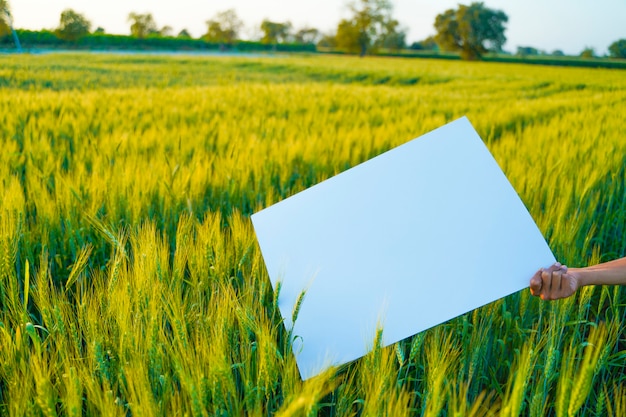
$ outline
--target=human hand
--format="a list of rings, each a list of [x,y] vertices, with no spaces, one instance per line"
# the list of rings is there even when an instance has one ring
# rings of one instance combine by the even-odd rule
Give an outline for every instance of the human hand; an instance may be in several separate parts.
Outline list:
[[[575,273],[568,271],[567,267],[557,262],[548,268],[542,268],[530,279],[530,290],[532,295],[540,297],[543,300],[554,300],[568,297],[574,294],[580,285],[579,279]]]

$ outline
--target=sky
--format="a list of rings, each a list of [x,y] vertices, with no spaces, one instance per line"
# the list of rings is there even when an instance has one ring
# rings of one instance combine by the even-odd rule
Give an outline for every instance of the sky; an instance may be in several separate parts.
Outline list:
[[[172,27],[176,33],[185,28],[196,38],[206,32],[206,20],[210,19],[218,12],[233,8],[244,22],[243,38],[252,38],[258,34],[260,23],[265,19],[281,22],[290,21],[295,29],[307,26],[314,27],[326,33],[334,31],[340,19],[348,17],[347,0],[177,0],[171,1],[151,0],[9,0],[15,27],[34,30],[52,29],[58,26],[61,12],[69,7],[82,14],[92,22],[94,29],[99,26],[104,28],[107,33],[129,34],[130,28],[127,18],[130,12],[151,13],[159,27],[167,25]],[[626,39],[626,0],[483,0],[484,4],[490,8],[504,11],[509,17],[505,33],[507,40],[504,49],[514,53],[518,46],[529,46],[549,52],[559,49],[569,55],[578,55],[585,47],[593,47],[598,55],[606,54],[611,43],[619,39]],[[446,0],[391,0],[394,7],[393,16],[408,30],[407,43],[424,39],[435,32],[433,26],[436,15],[450,8],[456,8],[459,3],[468,4],[472,1]]]

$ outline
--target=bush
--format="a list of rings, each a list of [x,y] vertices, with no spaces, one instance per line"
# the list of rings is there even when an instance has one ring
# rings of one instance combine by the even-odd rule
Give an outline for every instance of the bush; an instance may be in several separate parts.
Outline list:
[[[613,58],[617,58],[626,59],[626,39],[623,39],[616,41],[610,45],[608,49],[609,49],[610,56]]]
[[[24,48],[30,49],[45,48],[57,48],[111,50],[194,50],[199,51],[206,50],[213,51],[224,50],[223,45],[198,39],[179,37],[166,37],[158,35],[152,35],[141,39],[129,36],[109,34],[99,32],[88,34],[75,41],[62,40],[53,32],[45,30],[39,31],[17,30],[17,34]],[[314,44],[281,43],[272,45],[248,41],[239,41],[229,49],[236,51],[245,52],[317,52]],[[0,45],[9,47],[14,42],[10,35],[0,36]]]

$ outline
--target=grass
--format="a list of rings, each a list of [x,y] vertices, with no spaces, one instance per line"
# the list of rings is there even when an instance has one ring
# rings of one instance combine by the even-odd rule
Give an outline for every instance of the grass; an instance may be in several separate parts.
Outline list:
[[[573,267],[626,255],[626,145],[623,115],[626,109],[626,82],[621,71],[449,61],[345,57],[225,58],[58,54],[35,56],[0,56],[0,391],[0,415],[315,415],[338,416],[369,415],[620,415],[624,408],[624,291],[616,287],[585,288],[571,299],[548,303],[532,298],[524,290],[387,348],[377,345],[364,359],[302,383],[291,352],[292,336],[284,330],[248,215],[458,117],[467,115],[526,204],[559,260]]]

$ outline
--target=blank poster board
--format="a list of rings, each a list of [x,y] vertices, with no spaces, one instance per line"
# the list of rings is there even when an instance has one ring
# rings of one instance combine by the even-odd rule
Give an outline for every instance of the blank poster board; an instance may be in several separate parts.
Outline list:
[[[539,268],[555,263],[555,258],[526,208],[467,118],[461,118],[346,171],[252,215],[252,221],[273,287],[282,281],[278,304],[287,328],[292,328],[295,339],[293,349],[302,378],[307,379],[334,365],[341,365],[365,355],[372,346],[377,328],[383,328],[383,345],[391,344],[527,287],[531,277]],[[302,290],[306,291],[295,325],[291,320],[293,308]]]

